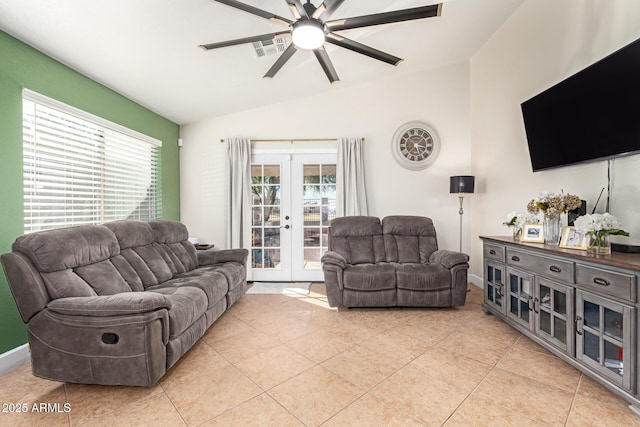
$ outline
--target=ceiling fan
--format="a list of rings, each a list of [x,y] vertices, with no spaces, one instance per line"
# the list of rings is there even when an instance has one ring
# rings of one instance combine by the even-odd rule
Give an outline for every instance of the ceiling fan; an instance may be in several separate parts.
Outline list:
[[[264,18],[288,28],[287,30],[221,42],[200,45],[204,50],[208,50],[260,41],[268,41],[280,36],[291,36],[292,42],[263,77],[273,78],[282,67],[299,49],[312,50],[331,83],[340,80],[324,47],[325,42],[353,51],[395,66],[400,63],[403,59],[349,39],[335,32],[338,31],[427,18],[441,15],[442,3],[407,9],[334,20],[329,20],[332,14],[343,4],[345,0],[325,0],[320,6],[316,7],[309,0],[304,4],[299,0],[285,0],[289,7],[295,19],[291,20],[235,0],[212,0]]]

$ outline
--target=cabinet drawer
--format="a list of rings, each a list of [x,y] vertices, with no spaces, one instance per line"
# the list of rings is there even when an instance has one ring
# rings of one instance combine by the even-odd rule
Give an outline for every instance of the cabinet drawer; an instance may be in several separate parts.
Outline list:
[[[505,247],[497,245],[490,244],[484,243],[484,255],[485,259],[495,260],[500,262],[504,262],[505,258]]]
[[[567,283],[574,283],[574,263],[570,261],[536,255],[529,253],[520,251],[515,249],[507,248],[506,253],[506,261],[508,265],[514,266],[531,272]]]
[[[600,269],[595,267],[577,264],[576,269],[576,284],[581,288],[585,288],[596,291],[602,294],[616,297],[624,299],[628,301],[635,302],[636,298],[635,288],[634,284],[635,280],[635,276],[631,274],[627,274],[613,271]]]

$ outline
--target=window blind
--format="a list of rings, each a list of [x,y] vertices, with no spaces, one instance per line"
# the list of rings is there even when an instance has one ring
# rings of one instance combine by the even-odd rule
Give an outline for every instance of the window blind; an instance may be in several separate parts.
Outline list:
[[[75,225],[99,224],[104,222],[123,219],[152,220],[161,217],[160,141],[25,89],[23,93],[23,162],[24,184],[24,233]]]

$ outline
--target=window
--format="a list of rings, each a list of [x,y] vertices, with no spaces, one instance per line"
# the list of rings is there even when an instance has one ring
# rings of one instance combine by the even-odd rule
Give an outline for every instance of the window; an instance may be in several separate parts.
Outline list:
[[[160,154],[161,141],[149,137],[25,89],[23,95],[24,232],[28,233],[40,230],[75,225],[98,224],[119,219],[153,220],[161,217]]]

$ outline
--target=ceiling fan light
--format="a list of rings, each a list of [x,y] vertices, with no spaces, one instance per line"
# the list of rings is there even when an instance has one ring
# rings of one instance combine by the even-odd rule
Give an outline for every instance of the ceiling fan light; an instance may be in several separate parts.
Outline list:
[[[317,49],[323,45],[325,41],[325,33],[323,24],[316,20],[309,20],[305,19],[297,22],[293,25],[292,32],[292,41],[297,48],[310,50]]]

